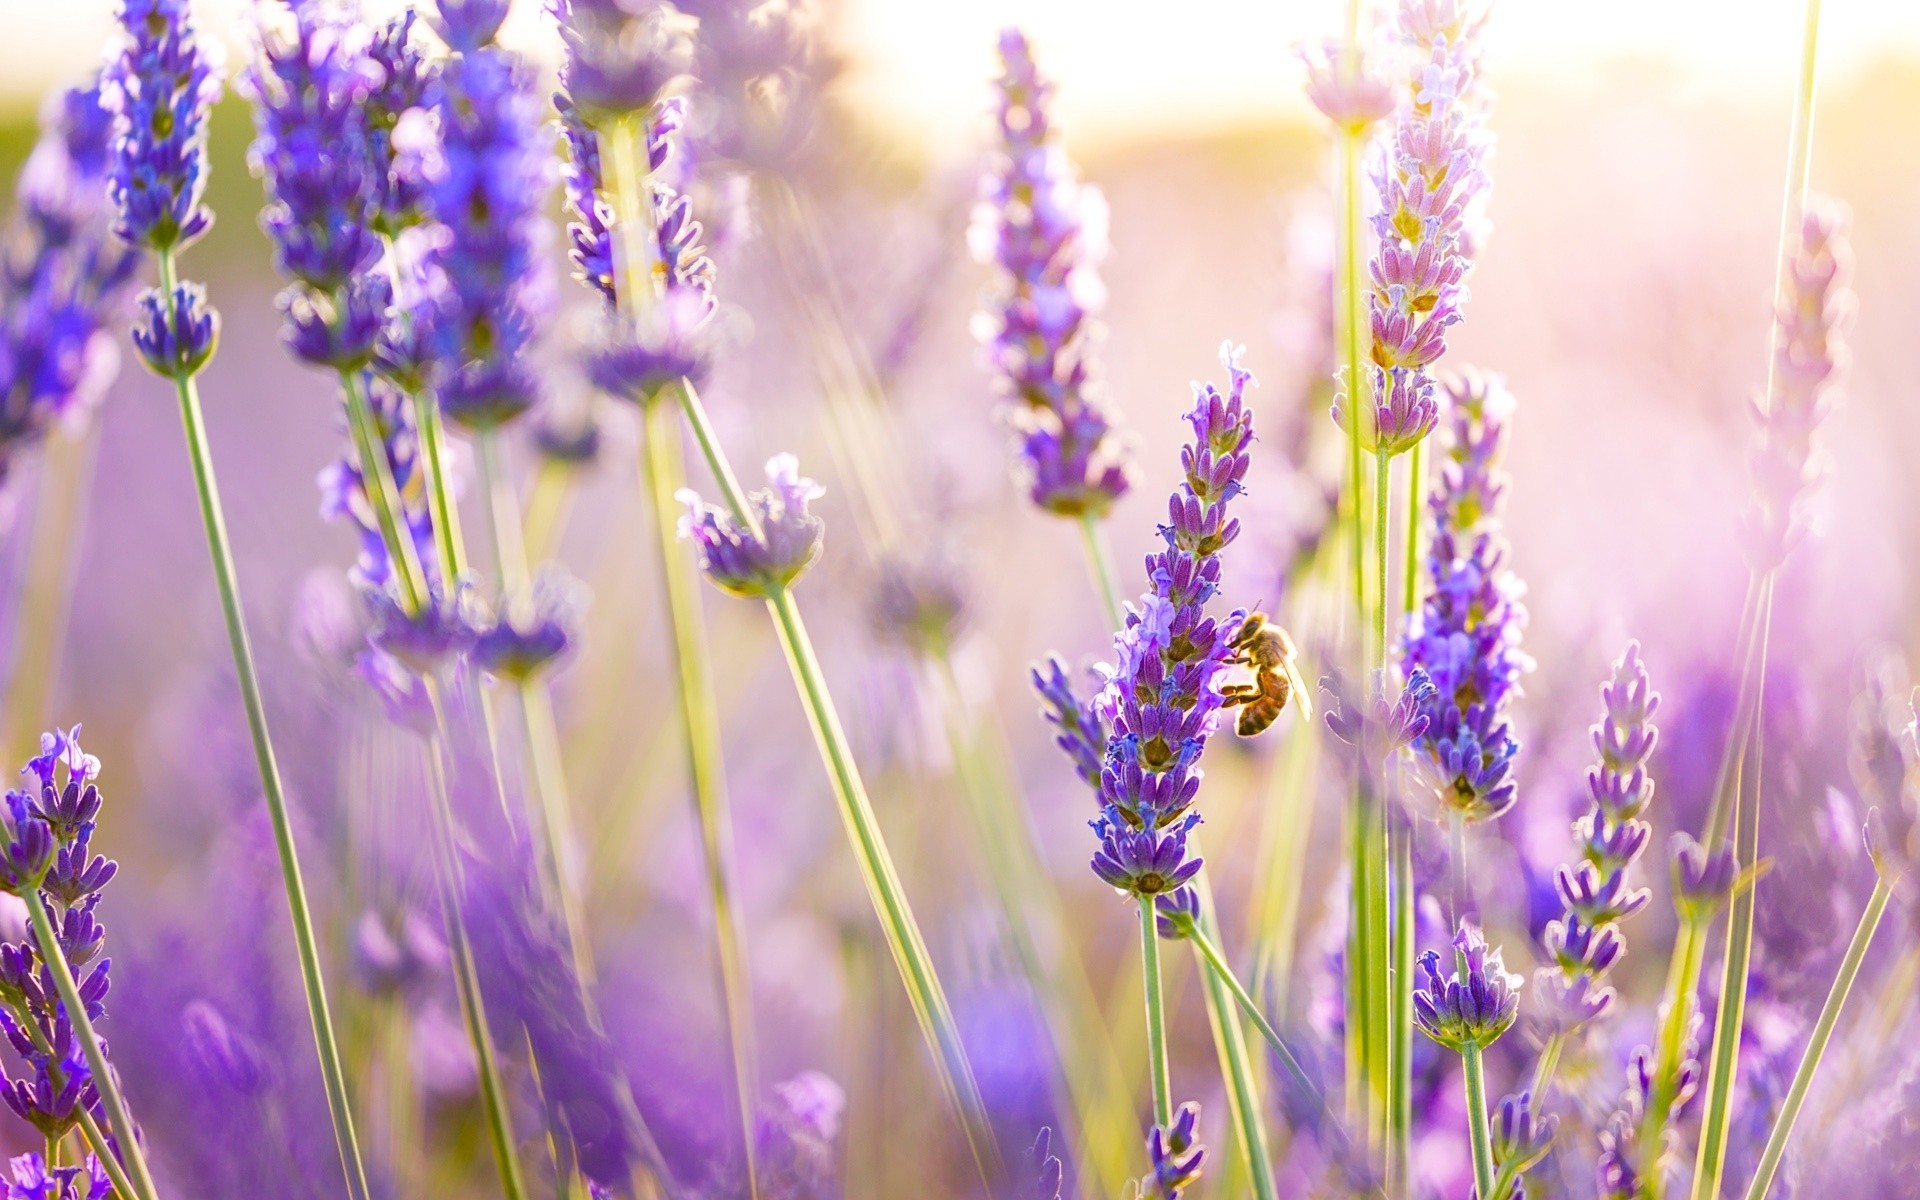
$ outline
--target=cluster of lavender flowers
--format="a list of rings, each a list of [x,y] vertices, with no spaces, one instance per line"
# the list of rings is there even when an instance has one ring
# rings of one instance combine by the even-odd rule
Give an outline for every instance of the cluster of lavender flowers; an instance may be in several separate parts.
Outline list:
[[[1833,391],[1846,357],[1841,336],[1855,304],[1847,285],[1853,258],[1847,239],[1848,216],[1838,203],[1818,197],[1811,199],[1803,215],[1777,317],[1771,395],[1753,409],[1758,431],[1749,458],[1754,494],[1747,525],[1748,552],[1757,569],[1773,570],[1806,533],[1811,519],[1807,508],[1822,467],[1814,445],[1815,434],[1830,414],[1835,402]]]
[[[1532,665],[1518,645],[1526,613],[1520,602],[1521,585],[1506,563],[1508,549],[1499,524],[1508,482],[1500,463],[1514,400],[1496,377],[1469,373],[1448,381],[1449,434],[1439,480],[1430,502],[1433,526],[1427,557],[1428,586],[1403,648],[1407,668],[1424,671],[1436,690],[1424,709],[1428,724],[1414,742],[1416,768],[1443,809],[1473,822],[1500,817],[1516,800],[1512,764],[1518,748],[1508,713],[1521,674]]]
[[[1228,515],[1228,504],[1242,492],[1255,431],[1244,393],[1253,380],[1230,344],[1221,351],[1230,386],[1224,395],[1211,384],[1196,385],[1194,406],[1187,415],[1193,438],[1181,449],[1185,478],[1169,499],[1169,521],[1159,529],[1167,547],[1146,558],[1152,589],[1127,613],[1126,624],[1115,636],[1116,662],[1092,710],[1097,727],[1107,731],[1099,775],[1100,816],[1091,823],[1101,843],[1092,867],[1102,881],[1147,903],[1183,888],[1200,869],[1201,859],[1188,853],[1187,838],[1201,818],[1192,809],[1203,775],[1198,762],[1222,712],[1221,681],[1235,653],[1230,643],[1247,613],[1239,609],[1219,619],[1207,610],[1221,586],[1221,553],[1240,533],[1239,519]],[[1064,673],[1056,662],[1039,680],[1071,758],[1085,775],[1089,761],[1078,740],[1064,736],[1071,729],[1087,734],[1087,711],[1057,685]]]
[[[97,784],[100,762],[80,748],[77,729],[43,734],[40,753],[21,771],[31,788],[6,792],[6,842],[0,849],[0,887],[15,897],[33,891],[55,931],[55,950],[76,978],[87,1022],[104,1017],[111,959],[104,956],[106,929],[95,916],[102,892],[118,871],[116,863],[92,852],[92,839],[103,801]],[[100,1093],[83,1050],[75,1020],[59,993],[53,966],[30,928],[26,940],[0,944],[0,1028],[24,1065],[24,1072],[6,1081],[0,1097],[52,1147],[76,1129],[85,1114],[99,1128],[106,1124]],[[81,1166],[61,1166],[36,1153],[14,1161],[15,1189],[44,1182],[46,1196],[65,1199],[83,1179],[87,1198],[112,1196],[103,1164],[89,1152]]]
[[[1653,830],[1642,818],[1655,793],[1645,765],[1659,738],[1652,719],[1661,698],[1653,691],[1637,643],[1630,643],[1602,689],[1604,716],[1591,732],[1600,760],[1587,774],[1589,807],[1573,823],[1581,859],[1556,871],[1555,888],[1564,910],[1547,926],[1542,939],[1552,963],[1537,974],[1539,992],[1548,997],[1550,1029],[1563,1034],[1576,1032],[1607,1014],[1617,997],[1605,978],[1626,947],[1618,923],[1647,904],[1651,893],[1630,885],[1626,874],[1645,849]]]
[[[1405,0],[1399,10],[1399,34],[1418,59],[1410,102],[1402,107],[1372,174],[1380,205],[1372,220],[1377,243],[1367,300],[1372,352],[1367,390],[1373,409],[1358,431],[1367,449],[1393,456],[1412,448],[1432,430],[1440,415],[1430,369],[1446,350],[1446,330],[1461,319],[1472,252],[1470,230],[1489,182],[1483,166],[1490,147],[1479,89],[1479,41],[1485,20],[1481,5],[1463,0],[1441,3]],[[1337,402],[1335,419],[1345,421]]]
[[[111,119],[97,83],[57,93],[43,109],[39,138],[18,179],[14,211],[0,246],[0,480],[4,480],[16,459],[40,441],[54,425],[93,406],[119,362],[106,326],[122,306],[136,259],[109,235],[106,175]]]
[[[987,178],[971,235],[976,257],[999,265],[995,294],[976,322],[1008,401],[1007,415],[1016,433],[1031,500],[1044,510],[1066,516],[1102,516],[1129,486],[1120,442],[1097,395],[1092,354],[1098,333],[1093,316],[1104,296],[1096,268],[1106,249],[1106,207],[1101,193],[1077,180],[1046,111],[1052,87],[1040,76],[1024,34],[1009,29],[999,40],[1003,69],[998,116],[1005,157]]]

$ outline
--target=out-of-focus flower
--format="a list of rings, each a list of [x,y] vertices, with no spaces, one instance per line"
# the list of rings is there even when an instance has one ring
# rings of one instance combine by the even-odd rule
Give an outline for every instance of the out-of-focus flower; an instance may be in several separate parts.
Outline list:
[[[387,588],[366,588],[365,599],[371,618],[370,644],[421,675],[431,675],[450,658],[471,649],[475,638],[476,618],[471,595],[464,585],[448,589],[434,584],[416,612],[408,613]]]
[[[791,171],[819,121],[825,88],[836,68],[832,56],[817,47],[818,8],[801,0],[678,0],[676,7],[698,21],[692,72],[700,84],[694,98],[702,123],[697,136],[703,155],[729,160],[750,171],[781,172]]]
[[[1377,669],[1372,672],[1370,690],[1364,707],[1347,697],[1343,680],[1334,675],[1323,681],[1321,686],[1328,697],[1325,724],[1335,737],[1358,750],[1364,770],[1372,772],[1420,738],[1431,720],[1426,710],[1437,695],[1432,683],[1423,669],[1415,667],[1398,693],[1390,700],[1387,695],[1387,672]]]
[[[1514,803],[1513,758],[1518,749],[1507,710],[1519,692],[1518,677],[1532,665],[1518,645],[1526,614],[1520,600],[1522,586],[1506,563],[1508,548],[1501,529],[1501,510],[1508,481],[1499,461],[1514,402],[1496,377],[1467,375],[1450,382],[1450,436],[1431,503],[1433,531],[1427,558],[1428,588],[1420,610],[1410,626],[1404,650],[1407,667],[1424,670],[1438,691],[1425,711],[1430,721],[1414,744],[1416,766],[1442,806],[1471,822],[1497,818]]]
[[[950,646],[966,621],[968,592],[961,569],[952,559],[936,550],[913,558],[904,553],[894,554],[881,564],[872,607],[873,624],[883,638],[917,652],[937,654]]]
[[[580,615],[586,601],[585,587],[558,568],[542,570],[526,594],[504,597],[494,620],[477,632],[472,649],[474,663],[491,674],[518,681],[528,679],[548,668],[564,656],[577,639]]]
[[[272,1075],[260,1047],[244,1033],[233,1027],[216,1006],[203,999],[188,1004],[182,1014],[182,1026],[189,1048],[203,1070],[233,1092],[246,1096],[257,1095],[268,1087]]]
[[[673,27],[669,20],[670,10],[663,5],[637,5],[618,0],[549,0],[548,8],[558,23],[567,50],[563,82],[570,100],[597,124],[652,110],[666,86],[688,69],[691,49],[683,29]]]
[[[1780,297],[1772,372],[1773,394],[1753,410],[1758,429],[1748,459],[1753,482],[1753,502],[1746,519],[1749,558],[1757,570],[1770,570],[1779,565],[1808,530],[1807,504],[1823,467],[1813,440],[1835,405],[1834,386],[1847,358],[1842,336],[1855,304],[1847,283],[1852,271],[1852,254],[1847,236],[1848,214],[1842,205],[1820,196],[1808,200],[1788,269],[1786,293]]]
[[[1157,1200],[1178,1200],[1202,1176],[1207,1150],[1197,1142],[1198,1103],[1186,1102],[1177,1109],[1170,1125],[1155,1125],[1149,1134],[1148,1145],[1151,1174],[1142,1182],[1141,1193]]]
[[[1068,679],[1064,662],[1056,656],[1031,671],[1031,682],[1043,701],[1042,713],[1055,728],[1055,743],[1069,758],[1081,779],[1098,794],[1101,787],[1101,772],[1108,736],[1108,724],[1099,707],[1098,698],[1081,700]]]
[[[1523,1091],[1518,1094],[1504,1097],[1492,1115],[1491,1137],[1494,1162],[1497,1170],[1517,1178],[1542,1160],[1551,1149],[1558,1122],[1557,1116],[1535,1117],[1532,1093]]]
[[[1732,842],[1724,842],[1719,849],[1710,852],[1685,832],[1674,835],[1670,852],[1672,862],[1674,905],[1684,920],[1704,923],[1730,899],[1737,873],[1737,866]]]
[[[437,283],[420,318],[434,360],[430,382],[449,420],[480,430],[508,422],[533,406],[541,391],[530,357],[538,321],[552,302],[551,289],[544,267],[544,202],[549,176],[550,152],[527,68],[485,39],[465,45],[462,53],[443,68],[434,110],[441,144],[421,167],[427,182],[425,209],[436,224],[424,267]],[[470,0],[461,10],[480,7],[479,0]]]
[[[42,439],[55,423],[96,403],[119,361],[106,325],[122,305],[136,265],[135,256],[109,234],[105,182],[112,121],[96,84],[57,92],[42,109],[39,137],[17,180],[15,207],[0,245],[0,479],[4,477],[14,457]]]
[[[1015,29],[1001,34],[1002,75],[998,115],[1004,154],[985,180],[971,235],[976,256],[999,267],[994,295],[976,322],[1007,400],[1006,412],[1018,438],[1033,503],[1064,516],[1103,515],[1128,486],[1123,453],[1096,393],[1092,359],[1097,330],[1093,316],[1104,298],[1096,267],[1105,253],[1106,208],[1098,191],[1080,184],[1056,139],[1045,108],[1052,87],[1039,76],[1026,39]]]
[[[819,556],[824,534],[824,521],[809,512],[809,503],[825,493],[819,484],[798,474],[797,459],[786,453],[769,460],[766,469],[769,487],[749,494],[755,528],[746,528],[729,513],[707,506],[688,488],[677,495],[689,510],[680,521],[680,536],[694,541],[699,550],[702,568],[711,582],[731,594],[748,597],[767,597],[793,583]]]
[[[831,1078],[817,1071],[806,1071],[773,1087],[773,1099],[762,1107],[755,1134],[756,1160],[762,1176],[761,1185],[767,1194],[799,1200],[826,1200],[836,1193],[836,1145],[846,1101],[844,1091]]]
[[[1358,133],[1393,114],[1397,104],[1393,84],[1370,63],[1358,47],[1349,48],[1334,39],[1303,49],[1302,56],[1307,72],[1306,93],[1310,102],[1337,127]]]
[[[1417,1028],[1434,1041],[1457,1051],[1470,1045],[1485,1048],[1509,1028],[1517,1015],[1522,979],[1505,971],[1500,949],[1490,948],[1477,928],[1464,922],[1453,940],[1453,957],[1459,961],[1452,975],[1441,974],[1441,954],[1430,949],[1421,958],[1423,981],[1414,987],[1413,1016]]]
[[[203,43],[192,19],[190,0],[121,0],[118,17],[125,40],[107,68],[102,98],[116,119],[107,190],[119,214],[115,232],[129,243],[157,252],[179,249],[206,232],[213,216],[202,202],[205,186],[209,110],[222,89],[211,43]]]
[[[1051,1152],[1052,1129],[1042,1126],[1028,1154],[1033,1174],[1031,1184],[1023,1193],[1023,1200],[1061,1200],[1064,1176],[1063,1162]]]

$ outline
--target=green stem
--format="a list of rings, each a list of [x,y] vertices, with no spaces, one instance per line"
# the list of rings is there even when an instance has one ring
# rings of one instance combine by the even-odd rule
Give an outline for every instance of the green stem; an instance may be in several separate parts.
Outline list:
[[[1059,1051],[1055,1072],[1062,1110],[1075,1114],[1088,1195],[1119,1195],[1129,1180],[1140,1142],[1130,1092],[1111,1034],[1078,955],[1068,950],[1055,963],[1040,947],[1059,927],[1060,899],[1034,849],[1027,818],[1017,805],[1003,754],[970,713],[946,647],[928,648],[929,688],[941,710],[977,853],[985,866],[1011,947],[1039,1003]]]
[[[933,1054],[943,1087],[962,1120],[969,1145],[983,1180],[998,1178],[998,1156],[986,1110],[945,994],[893,864],[791,590],[783,588],[769,596],[767,602],[831,781],[862,875],[923,1034]],[[745,512],[744,497],[728,493],[739,511]],[[725,486],[732,473],[715,470]]]
[[[754,1156],[756,1043],[751,1003],[751,984],[736,915],[731,880],[731,825],[723,765],[720,724],[696,578],[689,557],[677,543],[675,494],[684,483],[680,428],[673,408],[657,397],[644,403],[643,467],[671,628],[674,667],[693,803],[700,830],[712,920],[719,990],[726,1021],[743,1155],[751,1196],[759,1196]]]
[[[142,1200],[157,1200],[158,1194],[137,1135],[137,1131],[116,1076],[106,1058],[45,905],[37,888],[29,887],[17,893],[25,905],[43,962],[53,976],[60,999],[84,1054],[99,1098],[124,1160],[135,1196]]]
[[[1536,1112],[1543,1110],[1548,1091],[1554,1080],[1565,1047],[1565,1034],[1557,1029],[1548,1036],[1539,1053],[1530,1089]]]
[[[1141,934],[1141,952],[1148,1055],[1155,1125],[1166,1126],[1171,1124],[1172,1116],[1170,1077],[1162,986],[1161,961],[1154,903],[1151,897],[1137,900]]]
[[[419,440],[422,448],[436,542],[447,579],[457,579],[466,570],[457,507],[454,501],[445,454],[445,436],[440,407],[435,396],[424,391],[413,397]],[[491,442],[491,433],[481,435],[480,441]]]
[[[1427,480],[1425,449],[1427,439],[1423,438],[1414,444],[1409,456],[1406,538],[1401,616],[1410,616],[1419,604],[1420,561]]]
[[[316,938],[281,779],[268,728],[258,677],[242,612],[237,575],[197,389],[191,376],[175,380],[179,410],[233,662],[271,825],[296,943],[296,950],[330,1117],[351,1200],[368,1200],[370,1193],[351,1114],[334,1025],[329,1009]],[[172,254],[159,255],[161,286],[170,295],[175,285]]]
[[[1092,514],[1082,514],[1079,522],[1092,575],[1100,594],[1106,616],[1113,630],[1118,632],[1124,625],[1124,610],[1115,572],[1097,520]]]
[[[1477,1044],[1469,1042],[1461,1048],[1475,1181],[1478,1194],[1483,1197],[1497,1197],[1494,1187],[1495,1177],[1483,1065],[1482,1050]]]
[[[1892,877],[1880,874],[1827,996],[1782,1105],[1770,1133],[1751,1184],[1745,1194],[1747,1200],[1763,1200],[1769,1190],[1818,1065],[1824,1055],[1842,1009],[1892,894]]]
[[[1729,907],[1720,1000],[1714,1032],[1711,1066],[1705,1084],[1705,1102],[1694,1175],[1693,1200],[1717,1200],[1725,1161],[1727,1128],[1738,1071],[1738,1051],[1745,1014],[1755,910],[1755,887],[1737,888]],[[1764,579],[1756,603],[1757,644],[1754,713],[1744,764],[1736,781],[1732,817],[1738,874],[1744,876],[1753,869],[1758,857],[1758,831],[1763,739],[1764,676],[1772,595],[1771,576]]]
[[[1211,1033],[1227,1090],[1227,1098],[1242,1165],[1246,1168],[1256,1200],[1275,1200],[1278,1192],[1265,1123],[1265,1110],[1255,1083],[1252,1058],[1234,1002],[1223,981],[1214,971],[1201,971]],[[1192,885],[1198,890],[1201,902],[1200,929],[1216,942],[1219,937],[1214,915],[1216,908],[1204,870]]]
[[[546,684],[535,677],[522,680],[516,688],[527,770],[533,801],[530,818],[541,834],[543,879],[564,922],[575,969],[583,983],[594,978],[591,944],[582,904],[567,864],[572,860],[572,812]],[[480,429],[473,437],[482,491],[486,493],[487,530],[499,577],[502,620],[513,605],[533,602],[527,593],[529,577],[518,500],[502,464],[497,431]],[[444,478],[436,471],[432,477],[435,497],[436,535],[442,538],[442,554],[450,563],[461,559],[461,539],[445,534],[453,526],[441,523],[440,514],[452,521],[452,504],[442,495]]]
[[[543,561],[554,556],[577,490],[572,467],[544,458],[535,474],[522,519],[528,558],[533,561]]]
[[[1415,954],[1414,891],[1412,864],[1413,826],[1404,816],[1390,825],[1392,923],[1390,1028],[1392,1032],[1392,1103],[1389,1115],[1389,1193],[1396,1195],[1411,1195],[1412,1063],[1412,1000]]]
[[[1374,538],[1377,602],[1374,614],[1375,657],[1374,664],[1384,668],[1388,659],[1389,570],[1390,514],[1390,459],[1384,449],[1375,454]]]
[[[1659,1200],[1665,1189],[1665,1178],[1659,1162],[1663,1152],[1665,1126],[1678,1090],[1681,1052],[1695,1007],[1695,996],[1703,965],[1707,938],[1705,924],[1694,920],[1681,921],[1671,960],[1665,1001],[1662,1008],[1656,1046],[1655,1066],[1649,1089],[1649,1099],[1636,1139],[1640,1160],[1638,1170],[1650,1200]]]
[[[444,757],[451,745],[449,722],[436,685],[428,683],[438,723],[437,743],[428,747],[428,768],[431,796],[429,820],[431,845],[457,995],[477,1064],[482,1103],[490,1141],[505,1200],[524,1200],[526,1191],[517,1156],[506,1090],[500,1069],[464,917],[461,876]]]
[[[391,560],[403,610],[410,614],[418,613],[426,601],[430,589],[410,532],[402,524],[400,495],[377,423],[371,410],[361,375],[347,370],[339,375],[347,410],[349,428],[361,468],[362,481]]]
[[[29,557],[21,573],[20,592],[10,643],[16,655],[6,680],[4,740],[0,745],[7,763],[18,763],[38,750],[38,736],[48,723],[50,699],[57,680],[78,559],[77,551],[98,450],[97,423],[90,422],[86,430],[72,436],[56,428],[41,451]]]
[[[1323,1113],[1327,1113],[1325,1098],[1268,1018],[1261,1006],[1242,983],[1212,937],[1190,918],[1182,916],[1178,921],[1182,936],[1192,943],[1204,966],[1214,974],[1305,1093]]]

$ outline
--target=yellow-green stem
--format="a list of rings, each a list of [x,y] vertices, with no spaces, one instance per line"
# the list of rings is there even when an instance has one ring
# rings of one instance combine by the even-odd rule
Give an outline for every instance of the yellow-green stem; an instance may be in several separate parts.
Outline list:
[[[1256,1200],[1274,1200],[1278,1192],[1265,1122],[1265,1109],[1255,1082],[1254,1066],[1237,1008],[1224,980],[1216,972],[1202,968],[1201,975],[1210,1028],[1220,1066],[1242,1166],[1246,1170]],[[1215,903],[1203,871],[1193,884],[1201,899],[1200,928],[1217,943],[1219,935],[1214,919]]]
[[[1161,963],[1154,902],[1150,896],[1137,900],[1140,929],[1140,940],[1152,1104],[1155,1124],[1162,1126],[1170,1125],[1172,1118],[1170,1075],[1166,1036]]]
[[[257,671],[242,613],[237,575],[196,384],[191,376],[175,379],[176,397],[235,672],[270,821],[296,943],[296,952],[336,1144],[351,1200],[368,1200],[370,1193],[351,1114],[335,1029],[328,1003],[315,933],[280,775],[267,724]],[[176,283],[172,253],[158,256],[162,291],[171,295]]]
[[[1483,1197],[1495,1197],[1493,1160],[1482,1052],[1477,1044],[1469,1042],[1461,1049],[1472,1158],[1477,1194]]]
[[[697,581],[689,555],[678,545],[675,495],[684,483],[680,425],[672,407],[659,397],[644,403],[643,470],[650,511],[655,521],[655,542],[672,633],[673,660],[693,804],[700,831],[713,928],[718,988],[725,1016],[744,1163],[751,1196],[759,1196],[754,1145],[757,1053],[747,961],[739,933],[731,880],[731,824],[724,774],[718,702],[715,698]]]
[[[1666,1187],[1660,1163],[1665,1141],[1663,1131],[1678,1090],[1681,1052],[1695,1008],[1695,996],[1704,960],[1707,932],[1704,922],[1684,918],[1678,929],[1671,961],[1665,1001],[1661,1011],[1648,1104],[1642,1116],[1635,1143],[1639,1154],[1638,1172],[1651,1200],[1659,1200]]]
[[[960,1115],[977,1168],[990,1187],[999,1174],[999,1159],[987,1113],[945,994],[894,867],[793,595],[784,587],[770,595],[767,602],[836,795],[847,832],[872,901],[949,1100]],[[745,512],[744,497],[729,493],[735,511]]]
[[[101,1103],[121,1153],[135,1195],[140,1200],[157,1200],[158,1194],[137,1135],[136,1127],[119,1086],[118,1079],[106,1058],[45,905],[37,888],[23,888],[18,896],[24,903],[43,963],[52,974],[75,1037],[79,1041]]]
[[[1098,519],[1091,514],[1082,514],[1079,522],[1091,571],[1101,598],[1104,612],[1113,630],[1118,631],[1124,626],[1124,610],[1115,572],[1106,547]]]
[[[464,891],[454,832],[454,818],[448,792],[448,767],[444,757],[451,752],[452,741],[447,714],[434,685],[429,685],[437,717],[438,735],[427,751],[430,789],[429,836],[457,996],[470,1041],[475,1053],[484,1117],[505,1200],[524,1200],[526,1190],[519,1162],[507,1096],[464,917]]]
[[[56,428],[43,445],[39,463],[31,540],[9,643],[15,651],[6,682],[3,750],[6,764],[19,763],[38,750],[38,735],[48,725],[50,700],[57,680],[78,557],[77,550],[98,449],[97,422],[90,422],[85,430],[74,434]]]
[[[454,501],[445,449],[445,435],[438,400],[431,392],[423,391],[413,397],[417,429],[432,509],[432,521],[438,550],[447,579],[457,579],[466,569],[457,506]],[[482,440],[492,440],[489,433]]]
[[[1411,1193],[1412,1059],[1412,997],[1415,950],[1414,904],[1411,842],[1414,828],[1404,816],[1398,816],[1389,825],[1392,919],[1391,939],[1390,1010],[1392,1085],[1389,1119],[1389,1195],[1403,1196]]]
[[[1817,1068],[1824,1055],[1842,1009],[1891,897],[1893,880],[1889,874],[1879,875],[1820,1013],[1767,1140],[1753,1178],[1745,1194],[1746,1200],[1765,1200]]]
[[[362,483],[390,558],[402,609],[409,614],[419,613],[428,596],[428,583],[410,532],[403,524],[403,507],[383,441],[367,397],[364,381],[358,372],[346,371],[339,376],[346,404],[349,429],[361,470]]]

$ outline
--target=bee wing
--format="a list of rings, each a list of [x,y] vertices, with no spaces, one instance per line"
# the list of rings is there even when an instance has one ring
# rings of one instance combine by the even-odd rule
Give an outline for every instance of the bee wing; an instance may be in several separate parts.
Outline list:
[[[1304,723],[1310,723],[1314,716],[1314,708],[1311,690],[1299,670],[1296,660],[1292,655],[1285,660],[1282,668],[1291,688],[1293,702],[1298,706],[1301,718]]]

